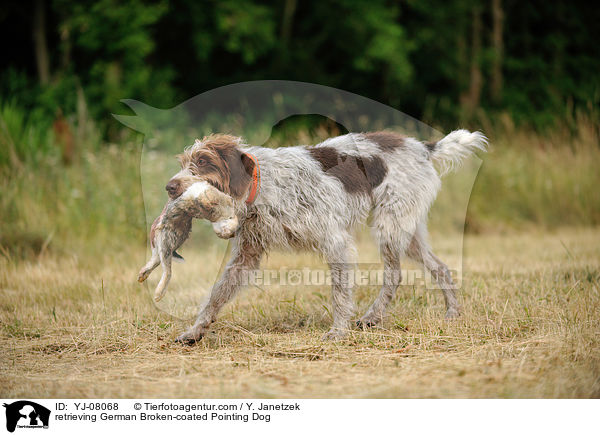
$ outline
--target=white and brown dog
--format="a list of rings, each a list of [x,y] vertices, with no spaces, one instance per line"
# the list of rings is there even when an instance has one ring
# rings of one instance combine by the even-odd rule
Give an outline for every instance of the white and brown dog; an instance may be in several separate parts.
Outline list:
[[[344,337],[348,332],[353,311],[352,288],[347,278],[354,259],[355,250],[351,229],[371,215],[373,232],[379,246],[384,265],[384,283],[374,302],[358,322],[363,328],[379,323],[399,284],[399,272],[401,256],[405,254],[424,265],[436,280],[444,294],[447,319],[459,316],[459,305],[455,293],[455,287],[447,267],[432,251],[427,240],[427,214],[442,184],[433,163],[437,161],[442,174],[456,167],[476,149],[485,150],[487,139],[481,133],[459,130],[451,133],[436,143],[426,143],[391,132],[349,134],[329,139],[314,146],[299,146],[275,149],[247,146],[241,138],[227,135],[211,135],[189,147],[179,156],[181,171],[174,175],[165,187],[171,199],[177,198],[195,183],[205,181],[232,198],[239,225],[233,239],[232,256],[193,325],[176,340],[190,344],[202,338],[221,309],[240,289],[244,271],[257,269],[264,253],[271,249],[307,249],[319,252],[330,266],[332,274],[333,325],[323,338],[334,339]]]

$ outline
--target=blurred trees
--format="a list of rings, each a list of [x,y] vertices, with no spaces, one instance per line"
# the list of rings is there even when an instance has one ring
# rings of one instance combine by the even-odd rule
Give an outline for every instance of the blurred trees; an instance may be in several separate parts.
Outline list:
[[[0,77],[0,97],[3,104],[17,104],[40,118],[55,119],[59,110],[67,116],[88,114],[109,132],[110,112],[122,110],[118,101],[124,97],[137,99],[164,108],[219,85],[257,79],[283,79],[313,82],[348,90],[392,105],[412,115],[448,127],[475,119],[483,113],[489,117],[506,112],[517,122],[541,127],[572,118],[577,110],[596,111],[600,97],[600,6],[582,1],[450,0],[444,3],[431,0],[337,0],[325,1],[219,0],[99,1],[35,0],[25,1],[7,0],[0,11],[0,31],[4,44]]]

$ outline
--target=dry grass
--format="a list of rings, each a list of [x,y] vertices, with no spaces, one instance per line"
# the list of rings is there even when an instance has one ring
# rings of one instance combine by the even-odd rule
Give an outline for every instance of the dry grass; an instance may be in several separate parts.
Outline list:
[[[329,326],[328,288],[273,288],[267,292],[251,287],[225,309],[212,334],[195,347],[182,347],[171,342],[184,325],[154,308],[149,292],[135,282],[136,272],[146,257],[142,248],[99,258],[44,253],[37,261],[0,259],[0,345],[0,395],[7,397],[443,397],[600,397],[600,229],[562,230],[554,233],[468,236],[465,243],[465,285],[461,295],[465,313],[459,321],[444,322],[442,294],[417,287],[401,287],[382,328],[366,332],[354,331],[348,340],[338,343],[323,343],[319,339]],[[295,267],[314,264],[310,257],[273,255],[268,264]],[[364,310],[377,289],[361,288],[355,292],[359,310]],[[443,239],[434,235],[434,241],[443,244]]]

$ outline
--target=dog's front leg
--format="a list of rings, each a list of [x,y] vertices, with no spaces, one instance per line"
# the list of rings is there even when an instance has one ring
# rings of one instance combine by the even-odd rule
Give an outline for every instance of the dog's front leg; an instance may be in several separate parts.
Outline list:
[[[262,250],[246,244],[238,247],[237,245],[233,248],[232,257],[227,265],[223,274],[213,287],[208,300],[200,312],[193,326],[184,333],[179,336],[175,341],[186,344],[192,344],[201,339],[215,320],[218,313],[223,306],[234,297],[237,292],[245,283],[244,274],[257,269],[259,267],[262,254]]]

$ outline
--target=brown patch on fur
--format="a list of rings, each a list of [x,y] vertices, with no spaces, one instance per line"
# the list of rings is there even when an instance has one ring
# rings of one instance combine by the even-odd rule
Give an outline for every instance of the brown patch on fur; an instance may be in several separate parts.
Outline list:
[[[177,156],[183,169],[188,167],[192,175],[188,181],[191,181],[190,185],[200,180],[206,181],[221,191],[238,199],[244,196],[252,181],[252,173],[255,163],[237,147],[241,139],[234,136],[222,134],[213,134],[203,138],[200,144],[196,144]],[[181,186],[184,187],[180,194],[189,186]],[[184,180],[180,180],[184,184],[189,184]]]
[[[437,144],[437,142],[425,142],[424,144],[429,152],[431,153],[436,150],[435,149]]]
[[[307,148],[312,157],[320,163],[324,172],[339,179],[342,183],[346,191],[350,193],[369,193],[382,182],[387,172],[387,168],[383,160],[379,156],[365,157],[358,157],[340,154],[337,150],[331,147],[315,147],[311,148]]]
[[[364,134],[365,138],[377,144],[382,151],[387,152],[392,152],[404,145],[405,137],[398,133],[386,131],[379,132],[372,132]]]
[[[283,228],[284,232],[289,243],[293,246],[302,246],[304,242],[302,238],[290,228],[284,225]]]

